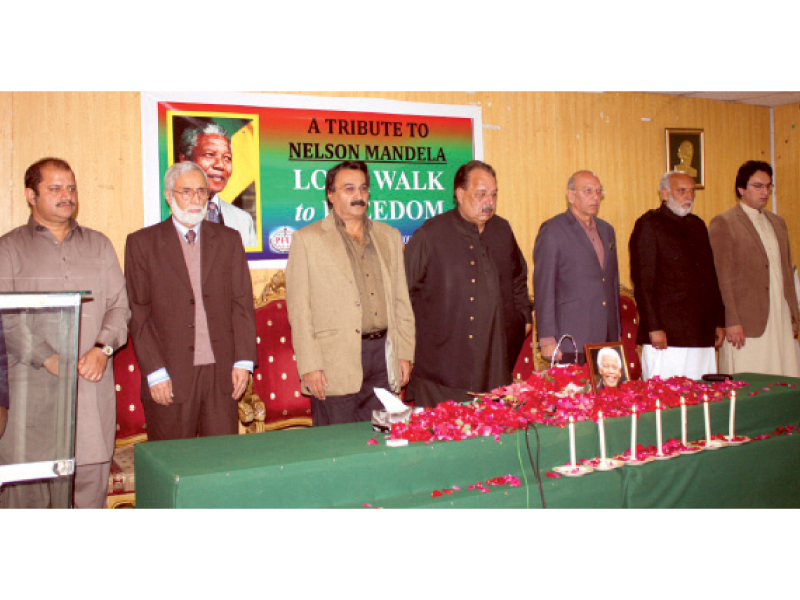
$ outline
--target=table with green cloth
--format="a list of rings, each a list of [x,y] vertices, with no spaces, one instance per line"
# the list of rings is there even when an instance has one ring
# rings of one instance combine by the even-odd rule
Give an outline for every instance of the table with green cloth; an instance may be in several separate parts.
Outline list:
[[[713,508],[800,507],[800,379],[740,373],[734,377],[749,384],[736,392],[735,435],[753,437],[768,434],[768,438],[690,455],[576,477],[547,477],[554,467],[570,462],[568,428],[541,425],[501,435],[446,442],[413,442],[401,447],[387,447],[384,434],[375,434],[370,422],[188,440],[139,443],[135,451],[136,508],[511,508],[542,508],[542,494],[546,508]],[[605,418],[606,455],[622,454],[631,446],[631,417]],[[600,455],[598,427],[592,420],[575,423],[576,458],[593,458]],[[730,399],[709,403],[712,434],[728,434]],[[687,406],[687,437],[689,441],[706,438],[702,405]],[[638,415],[637,442],[646,446],[656,444],[656,416],[653,412]],[[681,439],[680,407],[662,411],[662,440]],[[510,475],[520,480],[521,485],[486,485],[487,481]],[[534,476],[527,444],[534,459],[538,458],[542,492]],[[796,433],[776,436],[779,427]]]

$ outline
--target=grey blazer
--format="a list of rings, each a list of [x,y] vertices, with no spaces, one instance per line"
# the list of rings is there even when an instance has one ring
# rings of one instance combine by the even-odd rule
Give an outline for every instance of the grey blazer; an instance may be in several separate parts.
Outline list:
[[[539,339],[554,337],[558,340],[564,333],[574,337],[577,350],[567,338],[560,348],[562,352],[582,352],[585,344],[612,342],[620,340],[619,278],[616,239],[613,227],[602,219],[596,218],[598,232],[605,248],[605,264],[601,268],[593,247],[582,226],[568,208],[564,213],[557,215],[542,224],[536,238],[533,255],[534,261],[533,281],[536,324]]]

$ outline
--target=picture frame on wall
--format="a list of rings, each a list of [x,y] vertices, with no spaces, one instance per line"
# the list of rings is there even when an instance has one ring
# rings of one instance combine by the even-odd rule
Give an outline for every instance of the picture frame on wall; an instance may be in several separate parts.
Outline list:
[[[695,181],[696,189],[703,189],[705,172],[704,163],[704,131],[700,129],[684,129],[666,128],[666,164],[667,171],[677,170],[690,175]]]
[[[621,342],[613,342],[601,344],[586,344],[584,348],[593,392],[596,392],[606,387],[617,387],[630,380],[623,346]]]

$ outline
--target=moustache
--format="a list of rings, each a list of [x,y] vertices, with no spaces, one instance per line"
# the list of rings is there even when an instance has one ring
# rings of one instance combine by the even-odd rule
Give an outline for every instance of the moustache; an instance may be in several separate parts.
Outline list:
[[[362,200],[355,200],[350,203],[351,206],[362,206],[366,207],[366,202]]]
[[[76,203],[72,201],[64,201],[66,202],[61,202],[57,203],[57,206],[72,206],[72,207],[76,206]]]
[[[485,213],[493,213],[494,211],[494,207],[490,206],[485,206],[487,207],[483,207],[480,212]]]

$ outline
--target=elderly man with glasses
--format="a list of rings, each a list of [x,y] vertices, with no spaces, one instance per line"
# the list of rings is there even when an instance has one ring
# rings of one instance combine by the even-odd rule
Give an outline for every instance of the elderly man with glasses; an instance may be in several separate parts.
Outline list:
[[[256,333],[251,278],[241,238],[237,232],[220,224],[205,220],[209,191],[205,172],[194,162],[182,162],[172,166],[165,175],[165,197],[173,215],[162,222],[129,235],[126,243],[125,272],[132,313],[130,328],[134,348],[142,373],[142,398],[149,440],[179,439],[206,436],[236,434],[238,429],[238,400],[246,389],[256,358]]]
[[[772,191],[772,167],[764,161],[748,161],[740,167],[734,184],[739,201],[736,206],[716,216],[709,225],[709,232],[720,289],[725,307],[725,325],[726,341],[720,349],[720,371],[727,373],[755,372],[787,376],[800,376],[800,352],[796,340],[798,329],[798,309],[787,225],[783,219],[765,208]]]
[[[561,336],[570,335],[574,340],[574,344],[568,337],[557,353],[556,360],[575,362],[585,364],[584,345],[620,341],[619,278],[615,230],[610,224],[596,216],[603,198],[603,189],[598,177],[590,171],[583,170],[575,173],[568,180],[566,195],[569,205],[565,212],[555,216],[541,225],[534,245],[534,302],[539,343],[543,357],[550,359],[556,351],[556,345]]]

